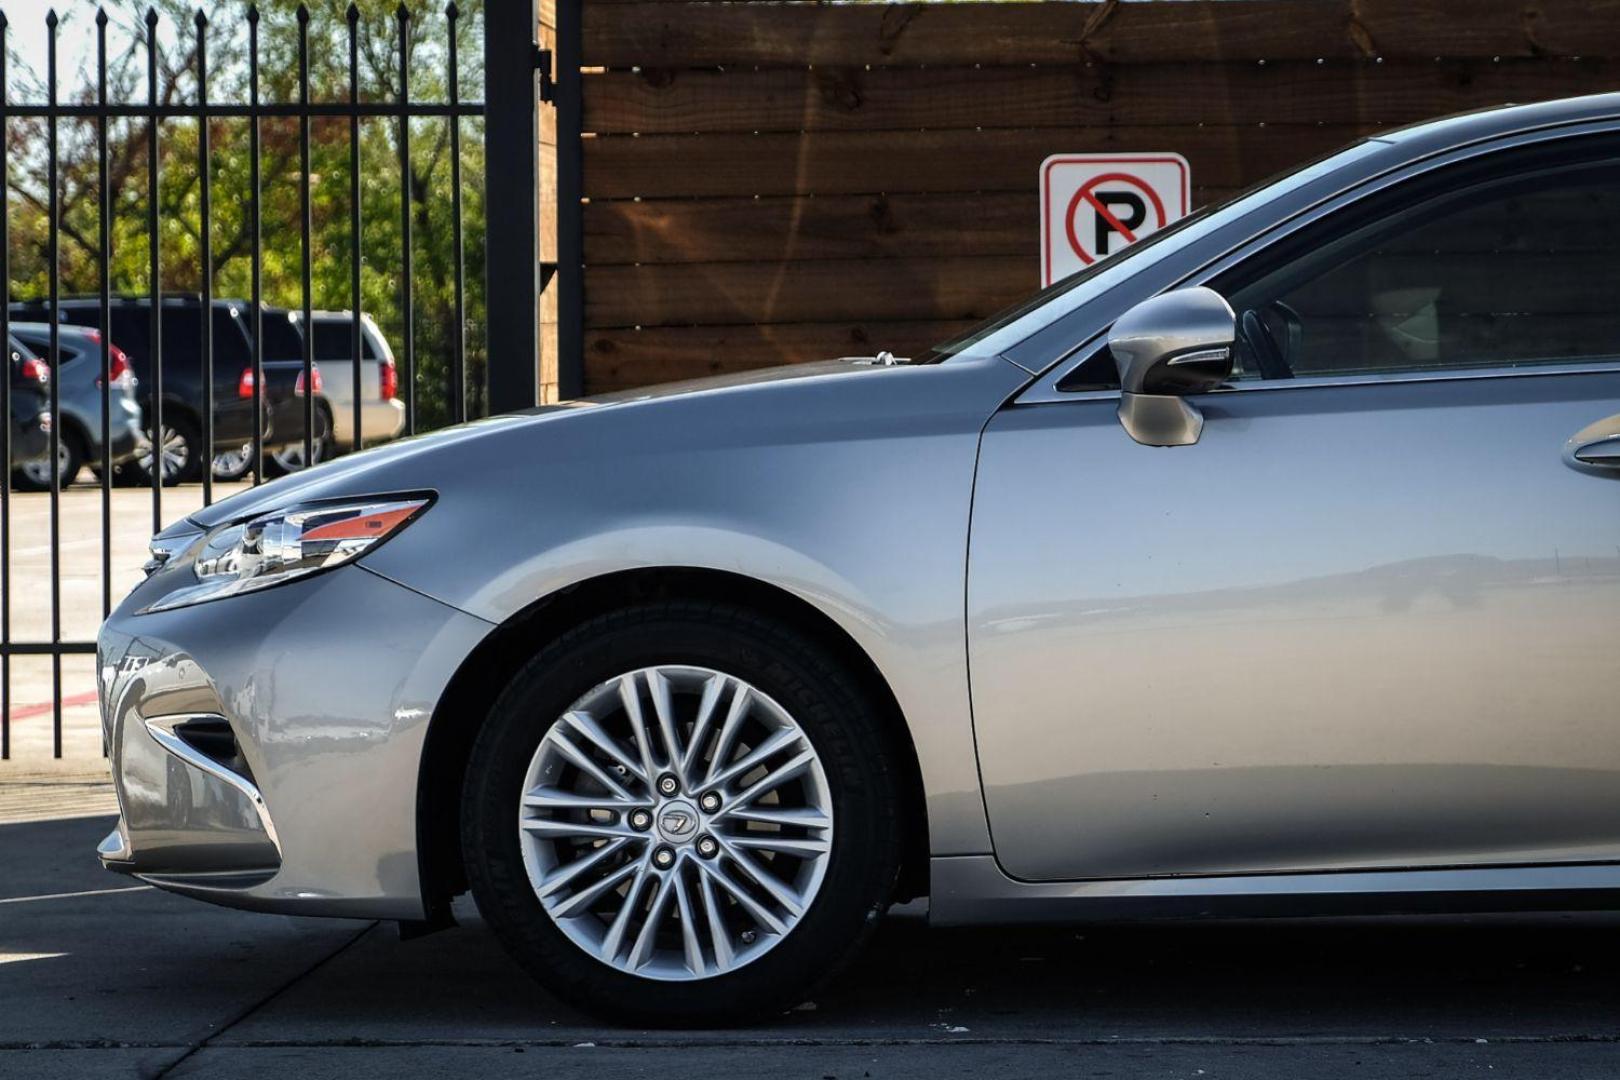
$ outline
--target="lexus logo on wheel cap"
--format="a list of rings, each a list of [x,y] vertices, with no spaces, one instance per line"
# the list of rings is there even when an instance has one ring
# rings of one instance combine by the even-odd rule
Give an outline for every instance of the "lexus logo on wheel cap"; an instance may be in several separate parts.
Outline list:
[[[664,805],[657,815],[658,830],[667,841],[674,843],[685,842],[696,834],[699,821],[699,815],[695,807],[683,800]]]

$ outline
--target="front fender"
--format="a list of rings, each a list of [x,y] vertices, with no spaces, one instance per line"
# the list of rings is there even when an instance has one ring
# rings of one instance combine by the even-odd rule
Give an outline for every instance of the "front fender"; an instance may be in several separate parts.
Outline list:
[[[663,568],[713,569],[752,578],[801,598],[841,627],[875,664],[895,695],[917,748],[935,854],[965,854],[990,850],[974,751],[965,660],[964,596],[967,535],[979,433],[991,412],[1025,379],[1016,368],[992,361],[811,379],[584,410],[556,421],[496,430],[478,445],[481,482],[444,479],[436,507],[364,562],[367,568],[488,622],[502,624],[568,587],[618,572]]]

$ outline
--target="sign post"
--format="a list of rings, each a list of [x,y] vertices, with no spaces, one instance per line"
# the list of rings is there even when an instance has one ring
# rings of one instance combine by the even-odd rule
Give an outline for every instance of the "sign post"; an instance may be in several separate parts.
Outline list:
[[[1097,262],[1187,214],[1190,200],[1190,172],[1186,159],[1175,153],[1123,153],[1119,154],[1058,154],[1045,159],[1040,169],[1041,217],[1041,274],[1043,287]]]

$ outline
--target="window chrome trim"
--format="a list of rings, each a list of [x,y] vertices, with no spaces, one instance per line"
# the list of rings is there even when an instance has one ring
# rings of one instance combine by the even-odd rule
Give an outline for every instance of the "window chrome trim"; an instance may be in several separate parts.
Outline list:
[[[1469,381],[1547,376],[1620,374],[1620,359],[1579,364],[1528,364],[1508,366],[1416,371],[1400,371],[1354,375],[1303,376],[1289,379],[1239,381],[1193,397],[1214,397],[1242,393],[1303,389]],[[1015,405],[1048,404],[1120,399],[1120,390],[1059,391],[1042,382],[1032,386],[1013,401]]]

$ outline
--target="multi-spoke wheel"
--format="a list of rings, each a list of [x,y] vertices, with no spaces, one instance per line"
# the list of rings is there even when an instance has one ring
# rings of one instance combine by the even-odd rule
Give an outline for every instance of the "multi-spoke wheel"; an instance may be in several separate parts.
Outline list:
[[[625,673],[590,690],[546,734],[530,765],[522,793],[520,818],[525,866],[540,902],[572,941],[602,961],[646,977],[681,980],[722,972],[757,959],[790,932],[816,894],[824,876],[834,824],[826,774],[810,741],[788,712],[752,684],[712,669],[663,665]]]
[[[788,1006],[852,955],[888,899],[898,861],[897,809],[884,724],[851,678],[811,639],[740,610],[662,603],[596,619],[549,647],[513,681],[482,731],[469,769],[463,816],[467,862],[480,908],[518,958],[568,998],[618,1015],[674,1023],[708,1022]]]
[[[156,444],[158,448],[157,459],[160,464],[162,485],[168,486],[200,479],[203,460],[199,444],[200,438],[197,427],[188,417],[178,416],[171,418],[166,416],[161,434]],[[153,444],[148,440],[135,460],[135,466],[146,483],[150,483],[154,465]]]

